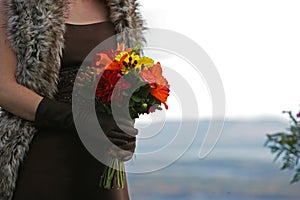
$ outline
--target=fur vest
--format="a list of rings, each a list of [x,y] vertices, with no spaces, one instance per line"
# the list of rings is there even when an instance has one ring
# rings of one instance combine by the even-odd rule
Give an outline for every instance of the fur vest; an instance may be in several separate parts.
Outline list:
[[[64,45],[65,17],[67,13],[68,0],[4,0],[5,8],[7,12],[8,18],[6,26],[8,34],[8,38],[17,57],[18,62],[16,72],[16,79],[18,83],[34,91],[40,95],[52,98],[57,91],[58,80],[60,65],[60,59]],[[28,150],[30,142],[37,131],[33,123],[20,118],[2,109],[0,119],[0,200],[9,200],[12,198],[17,178],[18,169]],[[142,31],[144,25],[138,10],[138,3],[134,0],[108,0],[106,1],[110,14],[110,20],[114,23],[115,27],[116,33],[125,32],[131,29],[137,29],[139,30],[118,38],[118,42],[122,42],[131,47],[138,43],[144,42]]]

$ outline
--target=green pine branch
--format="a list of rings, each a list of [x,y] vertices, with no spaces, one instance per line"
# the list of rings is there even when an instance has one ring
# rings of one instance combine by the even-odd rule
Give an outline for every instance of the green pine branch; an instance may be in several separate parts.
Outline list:
[[[291,111],[285,111],[282,113],[286,113],[288,114],[291,121],[290,127],[287,130],[287,132],[282,132],[271,134],[267,134],[267,141],[265,142],[265,146],[268,147],[275,156],[274,161],[278,160],[280,157],[282,162],[281,169],[282,170],[289,170],[294,171],[293,177],[292,178],[290,182],[292,184],[300,181],[300,166],[299,162],[300,156],[300,122],[293,116]]]

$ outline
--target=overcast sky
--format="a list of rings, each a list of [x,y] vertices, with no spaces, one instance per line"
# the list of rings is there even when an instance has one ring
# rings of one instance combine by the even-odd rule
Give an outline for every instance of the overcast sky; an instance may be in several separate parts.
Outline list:
[[[142,13],[147,23],[147,27],[168,29],[185,35],[199,44],[206,52],[213,61],[222,79],[226,96],[226,117],[240,117],[275,116],[282,117],[281,110],[292,109],[296,112],[300,107],[300,92],[299,88],[300,72],[300,4],[300,0],[205,0],[187,0],[183,1],[165,0],[140,0]],[[174,116],[178,113],[176,109],[171,109],[175,99],[170,99],[170,112]],[[210,107],[209,98],[203,97],[206,101],[201,103],[200,107]],[[210,109],[202,110],[201,116],[210,116]]]

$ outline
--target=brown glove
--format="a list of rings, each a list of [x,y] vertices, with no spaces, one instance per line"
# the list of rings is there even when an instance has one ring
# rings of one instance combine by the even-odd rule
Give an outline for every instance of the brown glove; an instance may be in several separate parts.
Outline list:
[[[136,145],[136,137],[138,130],[134,128],[134,120],[122,118],[122,119],[118,126],[112,116],[106,113],[97,111],[97,117],[101,127],[104,133],[111,142],[116,145],[108,148],[110,153],[115,155],[124,161],[130,160],[132,158]],[[35,118],[35,124],[38,129],[65,129],[72,132],[76,130],[73,118],[72,109],[71,105],[46,98],[43,98],[38,107]],[[89,127],[94,126],[90,123],[91,119],[91,115],[88,111],[84,110],[76,117],[79,117],[81,122]]]
[[[113,116],[107,114],[103,112],[98,112],[100,113],[97,113],[98,120],[103,131],[110,141],[117,146],[112,146],[109,148],[109,152],[111,155],[119,157],[121,160],[126,161],[130,160],[132,158],[136,145],[136,135],[138,134],[138,130],[134,127],[134,120],[123,118],[117,124],[113,117]]]

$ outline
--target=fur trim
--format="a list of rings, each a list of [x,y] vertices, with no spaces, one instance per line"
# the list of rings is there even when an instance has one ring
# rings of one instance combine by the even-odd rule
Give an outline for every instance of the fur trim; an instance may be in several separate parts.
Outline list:
[[[8,33],[8,37],[17,56],[18,64],[16,70],[16,79],[18,83],[30,89],[43,96],[52,98],[57,90],[58,79],[60,64],[60,57],[64,43],[63,39],[64,29],[64,22],[65,0],[17,0],[6,0],[6,7],[8,18],[7,29]],[[1,118],[0,123],[0,178],[0,200],[8,200],[12,198],[17,178],[18,170],[20,164],[24,158],[36,130],[32,122],[26,121],[18,117],[6,112]],[[44,9],[49,7],[49,10]]]
[[[29,144],[32,140],[33,137],[36,132],[35,128],[31,122],[25,122],[18,117],[7,114],[1,118],[0,123],[1,130],[0,159],[0,167],[1,165],[0,174],[1,179],[0,182],[0,200],[10,200],[12,197],[16,183],[18,173],[18,169],[20,165],[24,158],[25,154],[29,148]]]
[[[120,42],[124,43],[126,47],[134,47],[138,44],[144,44],[145,42],[142,31],[144,30],[142,17],[138,11],[139,3],[135,0],[112,0],[107,2],[110,12],[110,20],[115,24],[116,32],[118,33],[117,38],[118,42]]]
[[[64,45],[65,17],[67,9],[67,0],[6,0],[5,5],[8,17],[8,21],[6,25],[8,33],[8,37],[17,56],[18,63],[16,71],[16,79],[18,83],[32,90],[41,95],[51,98],[55,95],[57,88],[62,50]],[[37,131],[33,122],[27,121],[16,116],[4,110],[1,110],[0,123],[0,200],[8,200],[12,199],[18,173],[18,169],[24,158],[29,147],[31,141]],[[123,42],[128,46],[134,46],[138,43],[143,43],[144,39],[142,34],[143,26],[143,22],[137,9],[138,7],[136,0],[107,0],[107,4],[110,11],[110,20],[115,24],[116,33],[125,32],[130,34],[121,34],[118,38],[118,42]],[[131,29],[135,29],[135,31],[128,31]]]

